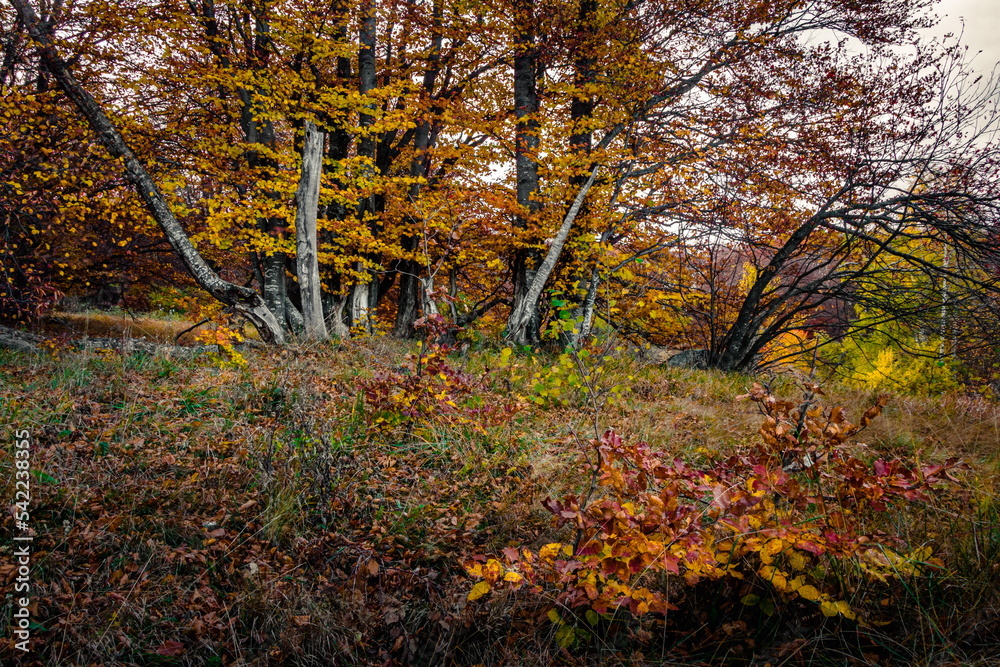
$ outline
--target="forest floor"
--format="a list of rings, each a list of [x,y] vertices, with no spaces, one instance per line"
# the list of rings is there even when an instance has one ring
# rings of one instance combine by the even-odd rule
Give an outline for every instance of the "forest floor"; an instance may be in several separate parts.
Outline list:
[[[892,397],[881,416],[848,445],[862,461],[898,458],[918,465],[959,456],[967,465],[953,489],[918,502],[890,505],[871,534],[891,533],[901,552],[930,546],[936,566],[869,578],[829,569],[826,586],[849,597],[858,618],[820,614],[816,604],[749,581],[668,582],[679,610],[660,615],[619,611],[566,638],[565,616],[553,615],[558,583],[543,589],[498,590],[472,601],[467,559],[573,539],[541,502],[581,491],[589,482],[590,445],[607,429],[697,466],[756,447],[763,418],[756,404],[736,399],[757,381],[794,400],[802,394],[795,373],[761,378],[656,366],[632,351],[609,346],[580,357],[511,354],[498,349],[417,355],[414,346],[375,340],[244,352],[245,359],[210,354],[191,359],[56,347],[44,356],[0,352],[0,421],[7,426],[0,464],[1,494],[15,510],[15,431],[31,431],[29,533],[16,531],[12,510],[3,514],[0,581],[8,593],[18,576],[11,534],[32,534],[30,586],[31,653],[21,653],[6,619],[0,642],[0,663],[62,665],[676,665],[996,664],[1000,637],[1000,406],[983,398],[959,393],[929,398]],[[856,417],[872,403],[874,396],[831,386],[823,402]],[[2,618],[13,619],[17,595],[0,599]]]

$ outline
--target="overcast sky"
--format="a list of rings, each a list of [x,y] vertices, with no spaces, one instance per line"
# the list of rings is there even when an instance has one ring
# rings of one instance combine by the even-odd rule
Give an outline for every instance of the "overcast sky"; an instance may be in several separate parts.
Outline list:
[[[974,59],[975,69],[982,73],[988,73],[1000,60],[1000,0],[940,0],[935,13],[941,18],[941,25],[934,31],[939,34],[950,32],[958,33],[962,32],[962,18],[966,19],[962,42],[970,46],[970,57],[977,51],[982,50]]]

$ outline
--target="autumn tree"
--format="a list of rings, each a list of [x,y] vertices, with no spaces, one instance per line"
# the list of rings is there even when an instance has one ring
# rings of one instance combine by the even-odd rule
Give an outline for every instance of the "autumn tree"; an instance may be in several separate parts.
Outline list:
[[[595,165],[603,164],[608,171],[585,210],[602,213],[576,232],[574,251],[561,260],[562,284],[549,286],[570,297],[564,300],[586,321],[593,316],[578,306],[592,301],[600,275],[596,254],[585,247],[611,242],[631,244],[635,258],[668,247],[677,240],[676,232],[663,234],[662,212],[695,208],[710,198],[713,156],[733,160],[765,149],[773,159],[786,159],[773,131],[795,113],[812,108],[833,113],[841,98],[835,97],[836,77],[808,76],[809,67],[819,67],[826,49],[847,47],[807,46],[806,37],[821,28],[858,36],[874,44],[895,43],[906,29],[916,8],[907,3],[885,3],[859,8],[838,3],[712,3],[694,8],[678,2],[602,4],[599,12],[585,2],[567,16],[539,11],[533,3],[515,3],[513,45],[514,148],[519,212],[516,225],[523,229],[530,218],[537,236],[514,256],[514,305],[506,336],[525,345],[537,340],[541,304],[523,304],[523,296],[540,261],[539,247],[553,234]],[[534,47],[539,31],[548,30],[546,50]],[[543,70],[550,73],[542,98],[536,94]],[[572,256],[592,266],[565,266]],[[801,81],[783,73],[783,69],[805,77]]]
[[[839,336],[856,334],[887,321],[934,329],[943,303],[971,306],[998,287],[996,275],[981,268],[996,265],[999,249],[997,233],[997,146],[995,142],[997,79],[974,81],[955,49],[943,57],[926,50],[910,61],[886,52],[854,58],[849,69],[825,68],[823,75],[851,93],[829,110],[837,115],[823,124],[823,111],[814,110],[782,125],[781,133],[795,132],[781,148],[788,158],[765,154],[765,160],[747,155],[714,165],[712,204],[685,221],[686,228],[714,241],[714,258],[690,243],[674,252],[684,263],[701,264],[701,280],[686,285],[693,302],[686,311],[700,323],[707,364],[724,369],[750,369],[762,363],[780,361],[803,351],[802,338],[818,343],[831,338],[816,335],[836,329]],[[645,271],[649,279],[675,285],[661,266]],[[851,314],[859,308],[882,315],[852,322]]]
[[[0,109],[3,195],[0,201],[5,276],[3,317],[20,321],[38,314],[39,307],[51,306],[61,293],[95,295],[149,282],[156,274],[180,277],[184,265],[169,258],[172,249],[157,229],[148,223],[148,215],[130,190],[118,166],[107,163],[105,151],[94,141],[92,131],[67,101],[38,57],[22,22],[11,9],[0,9],[5,44]],[[82,81],[101,95],[104,91],[84,55],[85,49],[101,45],[100,28],[90,21],[82,21],[56,6],[40,18],[48,24],[57,23],[76,37],[69,51]],[[142,151],[148,147],[141,137],[133,143]]]
[[[577,82],[586,69],[591,79],[615,82],[601,89],[601,102],[586,107],[597,143],[591,154],[576,135],[566,145],[608,167],[607,184],[593,208],[617,214],[579,238],[607,246],[590,275],[594,287],[603,274],[610,284],[602,298],[611,325],[629,328],[634,318],[673,310],[676,332],[691,317],[704,324],[705,364],[727,369],[748,369],[760,362],[766,348],[788,331],[800,329],[824,306],[875,298],[876,290],[857,287],[900,271],[899,262],[884,263],[882,253],[902,253],[891,241],[909,235],[948,245],[969,264],[988,261],[993,252],[994,146],[983,142],[994,121],[991,115],[974,117],[995,99],[992,83],[968,100],[958,95],[961,63],[954,49],[943,56],[916,40],[914,29],[926,25],[925,3],[889,2],[866,5],[778,3],[712,3],[711,12],[659,2],[625,6],[614,30],[633,39],[604,40],[634,80],[627,87],[601,59],[568,69]],[[559,131],[543,127],[525,133],[518,184],[526,174],[534,194],[522,203],[539,224],[552,208],[559,176],[579,184],[581,174],[556,169],[557,144],[544,142]],[[966,175],[963,186],[915,196],[899,184],[939,171]],[[553,300],[558,306],[595,300],[596,290],[584,289],[565,256],[561,281],[545,287],[573,297]],[[524,311],[542,307],[516,300],[506,335],[522,345],[537,339],[523,329]],[[544,227],[549,250],[560,246],[551,212]],[[965,273],[966,297],[991,287],[989,280],[969,281]],[[931,271],[936,265],[904,254],[896,259],[917,261],[914,270]],[[844,35],[840,43],[816,39],[819,29]],[[535,115],[559,126],[557,110]],[[553,180],[548,188],[531,180],[537,172]],[[583,104],[577,95],[568,110],[579,115]],[[548,55],[547,70],[558,71],[557,58]],[[558,101],[555,93],[544,96],[540,106]],[[940,274],[958,283],[954,267]],[[698,262],[711,273],[698,280]],[[635,49],[630,52],[614,51],[619,42]],[[714,259],[705,256],[705,248],[715,248]],[[637,289],[653,297],[637,299]]]
[[[48,28],[41,23],[30,4],[19,0],[12,0],[12,4],[31,38],[39,45],[42,62],[65,94],[77,107],[113,157],[122,159],[126,175],[135,187],[147,207],[190,272],[202,287],[220,301],[239,310],[255,324],[263,337],[274,342],[282,342],[284,338],[282,329],[255,291],[222,280],[196,250],[147,170],[128,146],[111,120],[92,96],[80,85],[59,53],[48,34]]]
[[[453,0],[347,2],[91,0],[46,15],[40,33],[73,69],[162,194],[162,201],[200,254],[237,286],[254,286],[283,337],[303,330],[319,297],[325,328],[336,335],[385,331],[412,337],[420,315],[445,315],[461,327],[487,315],[481,326],[520,345],[578,345],[598,326],[667,344],[704,347],[707,364],[746,369],[768,355],[787,333],[816,327],[816,313],[861,303],[916,303],[884,280],[904,273],[901,262],[926,277],[903,284],[948,286],[948,304],[969,303],[991,280],[964,267],[990,259],[993,146],[961,127],[988,98],[957,98],[958,51],[943,60],[915,37],[928,3],[909,0],[851,3],[624,0],[457,2]],[[4,211],[18,233],[18,265],[35,264],[38,290],[77,289],[60,271],[89,279],[120,270],[104,258],[122,247],[122,265],[161,262],[162,234],[149,224],[145,203],[123,189],[118,164],[93,148],[60,86],[32,92],[32,77],[54,81],[47,65],[31,68],[25,21],[6,12],[3,123],[46,141],[2,145],[15,166],[3,174]],[[39,227],[10,205],[20,189],[36,195],[47,189],[62,193]],[[307,152],[320,132],[325,138],[312,239]],[[94,238],[110,219],[117,225],[113,248]],[[931,172],[947,187],[908,191]],[[23,274],[11,273],[10,293],[31,291]],[[933,248],[948,247],[948,262],[926,260]]]

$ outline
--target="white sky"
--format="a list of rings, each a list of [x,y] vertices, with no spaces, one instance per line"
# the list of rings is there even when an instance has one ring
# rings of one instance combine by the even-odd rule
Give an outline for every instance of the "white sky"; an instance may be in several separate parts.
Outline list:
[[[936,34],[942,34],[950,32],[957,34],[962,33],[962,42],[968,45],[970,57],[974,56],[974,67],[979,73],[988,74],[1000,61],[1000,0],[941,0],[934,11],[941,19],[940,25],[932,31]],[[965,18],[963,32],[962,18]],[[980,49],[982,53],[976,54]]]

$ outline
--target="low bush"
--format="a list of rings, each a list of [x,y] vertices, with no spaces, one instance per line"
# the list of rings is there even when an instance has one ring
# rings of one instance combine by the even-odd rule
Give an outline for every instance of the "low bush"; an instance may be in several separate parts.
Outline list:
[[[582,643],[609,623],[648,614],[668,615],[688,605],[692,589],[708,581],[729,580],[734,584],[723,588],[743,606],[758,607],[768,617],[794,602],[805,602],[817,617],[841,616],[864,627],[871,621],[864,601],[849,601],[856,583],[842,573],[851,571],[890,590],[895,582],[943,574],[945,566],[929,544],[914,545],[899,535],[873,528],[872,515],[900,512],[905,503],[929,501],[932,494],[959,494],[963,486],[954,473],[967,467],[955,458],[933,465],[899,458],[864,460],[852,453],[851,441],[881,413],[887,399],[881,397],[853,425],[840,407],[828,409],[817,404],[818,386],[808,386],[801,402],[779,400],[759,383],[746,395],[764,414],[758,445],[696,467],[640,442],[630,444],[612,430],[594,441],[588,459],[591,481],[581,493],[543,501],[563,539],[535,549],[507,547],[498,558],[479,556],[465,562],[466,572],[477,581],[467,597],[473,601],[496,589],[518,590],[546,601],[558,644],[566,648]]]

